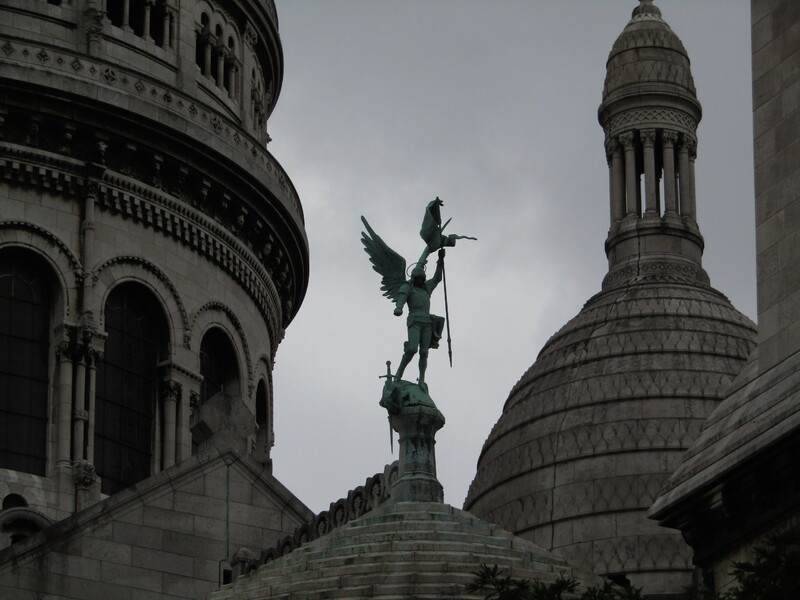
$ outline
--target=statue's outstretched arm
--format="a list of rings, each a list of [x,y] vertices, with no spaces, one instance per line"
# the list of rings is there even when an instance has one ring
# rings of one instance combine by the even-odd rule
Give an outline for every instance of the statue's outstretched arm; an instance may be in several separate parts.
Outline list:
[[[439,251],[436,269],[432,278],[426,282],[426,285],[429,293],[433,291],[437,285],[441,282],[443,275],[444,256],[445,254],[444,248],[439,250]]]

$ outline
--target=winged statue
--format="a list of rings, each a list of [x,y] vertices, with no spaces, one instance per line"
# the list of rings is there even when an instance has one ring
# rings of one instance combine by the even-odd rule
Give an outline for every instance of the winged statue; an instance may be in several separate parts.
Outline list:
[[[448,222],[441,225],[440,207],[444,204],[437,198],[426,207],[420,234],[425,243],[425,247],[418,261],[412,265],[410,277],[406,276],[408,267],[405,259],[387,245],[362,215],[361,219],[366,229],[362,234],[361,240],[375,271],[381,275],[381,288],[384,296],[395,304],[394,316],[402,316],[404,306],[408,307],[407,325],[408,338],[404,345],[404,351],[396,373],[387,377],[399,383],[406,368],[416,353],[419,352],[419,371],[418,384],[426,393],[425,375],[429,349],[438,347],[443,334],[446,322],[445,318],[430,313],[430,302],[433,291],[444,278],[445,247],[454,247],[457,239],[477,239],[473,237],[442,233]],[[435,252],[439,253],[434,275],[427,280],[425,268],[429,255]]]

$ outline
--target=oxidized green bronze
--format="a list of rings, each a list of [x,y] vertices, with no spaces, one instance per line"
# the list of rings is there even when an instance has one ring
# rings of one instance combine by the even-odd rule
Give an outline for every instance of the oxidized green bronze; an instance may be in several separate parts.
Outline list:
[[[445,327],[445,318],[430,313],[430,301],[432,293],[444,276],[445,247],[454,247],[457,239],[477,239],[453,234],[445,235],[443,231],[449,221],[442,226],[440,211],[442,202],[438,197],[426,207],[420,234],[426,245],[419,259],[413,266],[408,280],[406,260],[389,247],[374,231],[362,215],[361,219],[367,231],[362,233],[362,241],[373,265],[373,269],[382,276],[381,288],[385,296],[395,303],[394,315],[402,316],[404,306],[408,307],[407,327],[408,334],[400,364],[394,376],[387,374],[387,383],[399,382],[407,366],[415,354],[419,351],[419,387],[426,393],[425,375],[429,348],[437,348]],[[431,279],[426,279],[425,268],[428,256],[438,251],[437,269]]]

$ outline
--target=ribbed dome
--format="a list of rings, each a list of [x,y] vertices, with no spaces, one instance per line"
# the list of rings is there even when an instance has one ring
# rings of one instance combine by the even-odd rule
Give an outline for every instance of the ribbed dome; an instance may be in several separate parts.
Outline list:
[[[650,592],[659,592],[649,580],[630,577],[635,572],[691,570],[690,551],[677,534],[646,522],[645,512],[722,395],[725,388],[742,367],[754,344],[755,326],[719,292],[695,279],[662,271],[628,280],[627,285],[606,290],[589,300],[580,313],[549,340],[533,365],[514,387],[482,451],[464,508],[544,547],[558,551],[576,566],[602,574],[624,573]]]
[[[625,95],[645,93],[655,85],[659,93],[666,93],[665,84],[669,84],[671,93],[695,99],[696,92],[690,68],[690,62],[686,51],[681,41],[662,17],[660,9],[652,4],[651,0],[644,0],[633,12],[631,19],[614,44],[607,62],[607,74],[604,85],[603,98],[605,104]]]
[[[684,48],[651,1],[642,1],[612,48],[599,119],[606,135],[605,146],[609,166],[610,226],[605,246],[609,267],[600,292],[546,344],[535,363],[513,389],[481,453],[464,508],[546,548],[560,552],[574,565],[600,574],[624,576],[650,596],[679,594],[691,582],[691,551],[679,534],[659,527],[646,514],[659,491],[744,363],[754,346],[755,326],[712,287],[702,264],[704,242],[697,223],[695,177],[696,129],[701,113]]]

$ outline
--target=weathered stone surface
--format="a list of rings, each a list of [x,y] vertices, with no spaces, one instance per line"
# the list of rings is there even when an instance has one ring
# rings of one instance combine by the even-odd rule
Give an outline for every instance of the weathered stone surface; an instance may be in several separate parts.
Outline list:
[[[586,303],[580,313],[549,340],[534,363],[513,388],[483,448],[464,508],[563,555],[572,563],[596,573],[622,575],[649,594],[680,593],[692,574],[691,550],[676,533],[652,526],[645,513],[685,451],[701,432],[703,424],[743,366],[754,345],[755,326],[712,287],[700,261],[704,244],[696,219],[693,168],[697,124],[701,115],[685,49],[650,0],[641,2],[611,51],[599,119],[605,131],[611,178],[611,225],[605,246],[610,268],[600,292]]]
[[[209,593],[219,581],[220,563],[229,559],[237,547],[260,547],[265,539],[274,542],[311,517],[310,512],[270,476],[265,477],[254,461],[226,452],[213,457],[195,458],[169,469],[49,527],[44,531],[0,551],[0,589],[17,587],[39,593],[57,592],[63,599],[132,598],[135,590],[156,599],[161,595],[197,599]],[[183,491],[197,489],[197,480],[217,478],[220,471],[226,473],[225,479],[242,485],[247,483],[256,495],[267,498],[270,508],[249,506],[244,525],[241,514],[232,519],[227,505],[217,498]],[[165,494],[176,497],[175,508],[170,510],[151,505],[151,500],[162,506]],[[282,507],[279,520],[265,517],[278,506]],[[29,571],[39,576],[29,578]]]
[[[384,505],[314,541],[241,577],[210,596],[212,600],[308,599],[321,597],[351,599],[366,597],[381,598],[440,598],[444,599],[479,598],[481,594],[467,594],[465,588],[481,564],[498,565],[516,578],[537,578],[550,582],[561,573],[574,576],[584,585],[596,585],[599,580],[594,576],[573,567],[561,558],[468,513],[440,503],[402,502]]]

